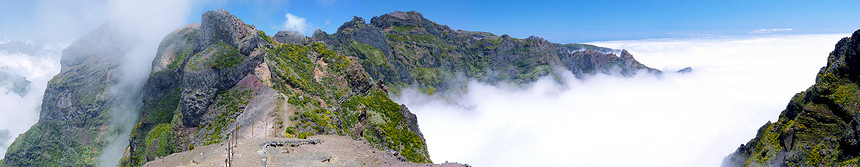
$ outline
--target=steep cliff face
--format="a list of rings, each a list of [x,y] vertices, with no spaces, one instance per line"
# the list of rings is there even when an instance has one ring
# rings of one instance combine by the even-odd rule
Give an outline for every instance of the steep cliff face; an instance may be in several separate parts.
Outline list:
[[[109,125],[111,100],[109,92],[111,87],[117,83],[117,67],[121,58],[131,45],[119,35],[112,25],[104,25],[76,41],[63,51],[61,72],[49,82],[44,97],[38,123],[25,133],[19,136],[9,148],[4,160],[0,166],[54,166],[58,165],[81,166],[93,166],[96,162],[96,158],[101,150],[107,143],[105,137],[111,133],[119,133]]]
[[[511,81],[521,84],[529,83],[540,77],[548,75],[558,76],[559,69],[569,70],[576,76],[581,78],[596,73],[619,74],[629,76],[640,70],[655,73],[660,71],[645,66],[638,62],[627,52],[583,44],[556,44],[534,36],[524,39],[517,39],[506,35],[498,36],[489,33],[458,30],[452,30],[447,26],[438,24],[425,18],[419,12],[396,12],[372,18],[369,24],[364,19],[357,17],[338,28],[337,32],[331,35],[318,31],[313,35],[312,40],[325,42],[330,48],[348,56],[359,57],[362,65],[373,78],[382,80],[387,85],[395,90],[408,85],[418,86],[426,93],[448,89],[454,86],[451,79],[460,76],[486,82]]]
[[[768,122],[759,129],[755,138],[740,146],[736,151],[724,159],[723,166],[844,166],[857,166],[860,162],[860,112],[860,90],[857,85],[860,81],[860,39],[860,30],[854,32],[852,36],[844,38],[837,43],[834,50],[829,55],[827,65],[820,70],[816,78],[816,83],[806,90],[795,95],[782,112],[776,122]]]

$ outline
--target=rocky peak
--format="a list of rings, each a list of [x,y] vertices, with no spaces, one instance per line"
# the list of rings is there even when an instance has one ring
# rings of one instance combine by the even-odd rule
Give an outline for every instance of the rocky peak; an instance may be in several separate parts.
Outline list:
[[[358,29],[364,26],[366,23],[364,19],[360,17],[356,16],[354,16],[354,17],[351,21],[347,22],[340,26],[337,30],[337,32],[344,32],[353,30]]]
[[[247,25],[224,9],[217,9],[219,10],[205,12],[202,16],[199,35],[201,37],[197,43],[198,48],[202,48],[204,46],[209,46],[221,42],[235,46],[239,46],[244,38],[256,35],[256,33],[253,28]]]
[[[319,30],[314,31],[314,32],[311,37],[312,38],[316,39],[319,38],[327,38],[328,34],[324,31],[317,29]]]
[[[262,62],[264,53],[260,48],[270,45],[268,40],[263,39],[264,35],[258,33],[254,27],[246,24],[225,10],[219,8],[218,10],[205,12],[202,16],[199,33],[195,37],[195,44],[192,52],[187,55],[194,55],[186,59],[191,62],[185,64],[195,64],[202,63],[204,67],[190,65],[182,68],[186,73],[180,76],[183,89],[181,90],[180,103],[184,125],[191,127],[199,126],[199,117],[207,113],[207,108],[211,103],[217,93],[228,89],[237,83],[246,74]],[[225,64],[232,62],[232,64],[218,67],[216,63]],[[231,50],[240,52],[237,54],[229,54]],[[229,46],[223,46],[222,42]],[[210,58],[215,60],[208,62]],[[238,61],[229,60],[234,59]]]
[[[419,13],[414,11],[406,12],[398,11],[394,11],[396,12],[375,17],[372,18],[370,24],[374,26],[382,29],[389,30],[395,27],[416,27],[425,29],[429,33],[433,35],[439,36],[443,31],[453,31],[447,26],[438,24],[423,17],[423,15]]]
[[[426,19],[419,13],[414,11],[406,12],[398,11],[388,14],[383,15],[376,17],[371,18],[371,24],[384,29],[392,26],[413,27],[420,27]]]
[[[353,40],[357,42],[370,45],[375,47],[381,50],[385,54],[390,54],[391,49],[386,41],[386,38],[384,30],[374,26],[368,26],[363,18],[355,16],[351,21],[345,23],[338,28],[337,37],[341,40],[346,41]],[[314,34],[315,40],[317,36],[321,37],[325,35],[318,35]]]
[[[538,42],[539,43],[550,43],[541,37],[534,36],[530,36],[525,39],[525,40]]]
[[[422,20],[424,19],[423,15],[415,11],[404,12],[402,11],[396,11],[388,15],[390,15],[390,16],[401,19],[413,19]]]
[[[828,62],[826,67],[822,68],[822,72],[827,73],[831,73],[837,76],[847,76],[851,80],[855,82],[860,81],[860,61],[860,57],[858,57],[860,53],[860,30],[858,30],[853,33],[851,37],[846,37],[842,39],[835,45],[835,49],[831,53],[828,58]]]
[[[620,54],[621,55],[616,55],[619,56],[620,58],[627,59],[634,59],[634,58],[626,49],[622,49],[622,50]]]

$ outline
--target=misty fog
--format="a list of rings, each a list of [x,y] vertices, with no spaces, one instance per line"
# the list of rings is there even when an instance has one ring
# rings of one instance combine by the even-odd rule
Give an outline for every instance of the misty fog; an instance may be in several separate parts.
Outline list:
[[[406,104],[418,117],[419,126],[426,138],[431,159],[435,162],[455,161],[482,166],[718,166],[724,157],[755,136],[756,130],[769,120],[775,120],[793,95],[812,85],[819,68],[825,65],[828,54],[838,40],[848,34],[727,37],[706,39],[672,39],[596,42],[592,44],[608,47],[628,49],[641,63],[665,71],[661,77],[641,73],[629,78],[600,74],[580,80],[566,75],[562,85],[547,76],[524,88],[511,88],[472,81],[468,83],[467,92],[429,95],[406,89],[395,101]],[[673,71],[692,65],[694,72],[679,74]]]
[[[0,64],[0,73],[5,73],[6,75],[0,76],[0,83],[11,83],[16,81],[19,76],[23,78],[30,83],[26,83],[27,89],[21,93],[11,90],[14,86],[4,84],[0,84],[0,105],[4,107],[0,112],[0,154],[5,154],[7,148],[17,136],[17,135],[27,131],[38,119],[43,95],[48,82],[60,69],[59,59],[61,50],[68,45],[60,44],[49,45],[35,42],[21,41],[6,41],[0,43]]]
[[[9,106],[0,111],[0,132],[7,131],[8,135],[0,135],[0,154],[5,154],[6,149],[17,136],[24,132],[38,120],[42,97],[48,81],[60,71],[59,58],[63,49],[78,38],[104,24],[110,24],[119,30],[122,38],[133,44],[122,57],[119,72],[119,82],[109,89],[112,130],[118,133],[108,137],[109,143],[99,158],[100,166],[115,166],[127,146],[128,134],[136,121],[141,101],[139,95],[140,90],[149,74],[152,60],[162,38],[172,31],[187,24],[191,10],[191,0],[159,0],[137,1],[107,0],[63,1],[47,1],[16,4],[12,7],[26,11],[14,14],[19,16],[9,21],[17,21],[16,26],[2,27],[0,30],[13,33],[4,34],[3,39],[31,40],[45,43],[35,55],[17,52],[11,53],[0,51],[0,71],[9,72],[25,77],[32,84],[24,96],[13,93],[0,94],[0,106]],[[2,11],[4,15],[11,11]],[[1,80],[8,80],[9,76]]]
[[[101,151],[99,159],[99,166],[116,166],[128,145],[129,133],[137,121],[138,116],[142,102],[140,92],[150,73],[152,60],[155,56],[158,46],[163,38],[169,33],[184,25],[190,13],[191,2],[187,0],[159,0],[137,1],[125,1],[117,0],[108,2],[106,10],[110,16],[109,23],[115,25],[120,32],[134,44],[123,57],[120,67],[120,73],[119,82],[108,90],[112,102],[110,109],[112,113],[111,118],[115,131],[120,132],[108,137],[110,143]]]

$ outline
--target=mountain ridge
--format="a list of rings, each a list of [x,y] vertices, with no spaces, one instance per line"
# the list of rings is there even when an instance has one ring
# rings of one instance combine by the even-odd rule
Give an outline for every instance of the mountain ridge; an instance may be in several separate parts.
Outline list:
[[[486,82],[511,81],[520,85],[532,82],[542,76],[551,75],[557,78],[560,74],[556,69],[570,70],[576,77],[581,78],[598,73],[612,74],[617,73],[628,77],[640,70],[658,74],[662,72],[637,62],[626,50],[617,50],[584,44],[556,44],[534,36],[523,39],[513,38],[507,35],[497,36],[491,33],[459,30],[453,30],[447,26],[438,24],[425,18],[418,12],[396,12],[374,17],[367,24],[363,18],[354,16],[352,20],[339,27],[336,33],[330,34],[317,30],[307,41],[322,41],[333,50],[346,55],[362,58],[361,64],[373,78],[380,79],[396,91],[408,85],[415,85],[425,93],[446,90],[457,87],[455,81],[444,79],[460,76]]]

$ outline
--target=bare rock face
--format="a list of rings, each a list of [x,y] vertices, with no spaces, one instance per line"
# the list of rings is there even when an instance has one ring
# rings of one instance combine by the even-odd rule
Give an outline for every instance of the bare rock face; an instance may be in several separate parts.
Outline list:
[[[241,62],[232,67],[216,69],[209,68],[199,71],[195,71],[186,69],[182,78],[183,88],[182,87],[181,105],[183,116],[183,121],[186,126],[198,126],[199,118],[205,113],[207,108],[215,98],[216,93],[231,88],[246,74],[253,71],[259,64],[263,62],[264,52],[260,51],[255,51]],[[207,56],[219,56],[213,53]]]
[[[410,111],[409,110],[406,106],[407,105],[400,105],[401,110],[400,111],[404,118],[405,118],[405,122],[408,129],[412,132],[419,136],[422,140],[425,140],[423,134],[420,130],[418,124],[418,119],[416,115]]]
[[[386,54],[390,54],[391,48],[386,41],[386,37],[384,33],[383,29],[375,26],[368,25],[363,18],[359,17],[355,17],[351,20],[338,28],[338,34],[335,36],[341,41],[355,40],[357,42],[370,45],[376,48],[382,50]]]
[[[218,10],[205,12],[202,17],[199,36],[197,43],[198,48],[204,48],[215,44],[221,42],[234,46],[240,45],[242,39],[251,35],[252,29],[244,24],[241,20],[232,15],[227,11],[219,8]]]
[[[254,28],[246,24],[225,10],[219,9],[215,11],[209,11],[203,14],[193,51],[188,58],[188,62],[195,66],[184,68],[182,77],[181,103],[180,101],[183,117],[183,123],[187,126],[198,126],[199,119],[206,111],[218,92],[225,90],[233,86],[246,74],[252,71],[258,65],[263,62],[264,52],[257,49],[267,45]]]

